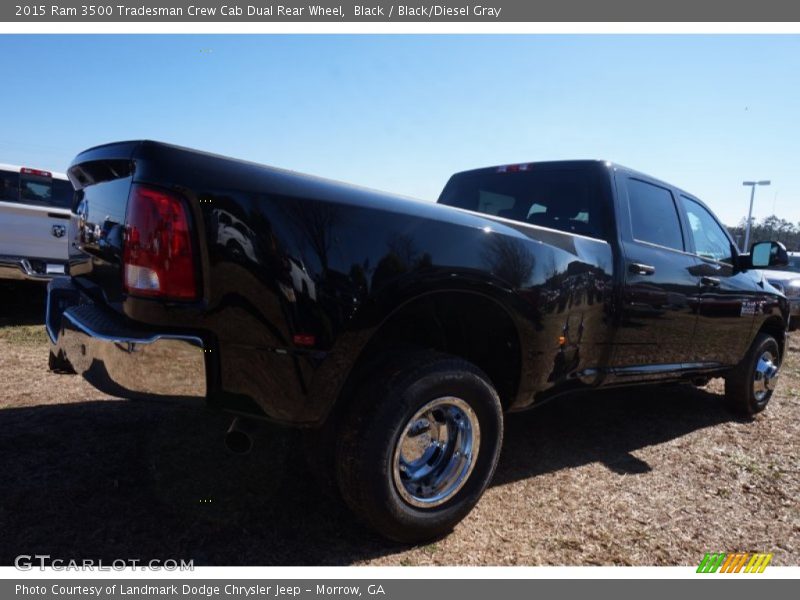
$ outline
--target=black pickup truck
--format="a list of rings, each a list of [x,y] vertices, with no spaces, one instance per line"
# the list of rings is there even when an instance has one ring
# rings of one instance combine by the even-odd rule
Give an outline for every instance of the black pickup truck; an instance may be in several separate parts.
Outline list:
[[[151,141],[136,141],[97,146],[78,155],[67,172],[76,191],[70,228],[70,276],[50,284],[47,320],[53,370],[76,370],[100,389],[126,397],[198,397],[237,416],[227,438],[234,449],[247,450],[247,424],[258,418],[306,429],[307,454],[355,513],[385,536],[410,543],[446,533],[474,507],[493,475],[502,443],[504,413],[528,409],[564,393],[612,386],[683,381],[701,383],[724,376],[728,401],[736,412],[751,416],[765,408],[773,391],[784,351],[789,307],[786,298],[765,282],[758,268],[786,264],[786,249],[774,242],[757,243],[748,254],[739,253],[725,229],[702,202],[684,190],[618,165],[600,161],[567,161],[507,165],[458,173],[449,180],[437,203],[412,200],[300,174]]]

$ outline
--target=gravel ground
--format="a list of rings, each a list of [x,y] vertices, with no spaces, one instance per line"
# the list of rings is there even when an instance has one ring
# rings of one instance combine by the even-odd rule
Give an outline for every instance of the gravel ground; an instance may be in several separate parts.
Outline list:
[[[41,291],[33,288],[1,297],[0,332],[0,564],[11,564],[17,554],[44,554],[64,558],[183,558],[201,565],[373,564],[390,565],[696,565],[706,551],[773,551],[775,565],[800,565],[800,473],[798,421],[800,414],[800,337],[792,338],[780,385],[767,410],[752,421],[735,420],[724,408],[719,380],[702,389],[679,386],[608,392],[553,402],[533,412],[508,417],[506,440],[495,480],[473,513],[446,538],[426,546],[410,547],[387,543],[358,524],[343,506],[318,493],[303,462],[296,433],[264,426],[252,454],[239,458],[224,451],[222,437],[230,418],[199,407],[127,401],[102,394],[78,377],[47,372],[47,346],[41,321]]]

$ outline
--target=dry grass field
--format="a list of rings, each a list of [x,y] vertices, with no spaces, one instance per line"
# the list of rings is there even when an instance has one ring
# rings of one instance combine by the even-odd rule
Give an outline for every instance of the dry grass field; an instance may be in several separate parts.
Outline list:
[[[800,435],[800,335],[791,340],[779,388],[766,412],[751,421],[736,420],[725,409],[718,380],[703,389],[681,386],[616,391],[555,401],[532,412],[508,417],[506,440],[495,480],[476,510],[446,538],[426,546],[408,547],[387,543],[360,525],[339,503],[320,494],[305,467],[297,433],[263,426],[251,455],[231,456],[221,442],[230,418],[198,406],[128,401],[103,395],[76,376],[50,374],[47,370],[47,344],[41,320],[43,297],[40,289],[25,288],[0,295],[0,564],[10,565],[17,554],[44,554],[64,558],[182,558],[200,565],[361,565],[696,565],[707,551],[773,551],[773,565],[800,565]]]

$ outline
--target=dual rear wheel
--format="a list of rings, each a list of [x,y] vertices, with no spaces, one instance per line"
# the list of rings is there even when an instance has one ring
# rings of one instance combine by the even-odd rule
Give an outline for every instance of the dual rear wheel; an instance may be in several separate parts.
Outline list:
[[[335,469],[338,488],[347,505],[369,525],[385,536],[401,542],[414,543],[436,538],[448,532],[471,511],[480,498],[494,474],[502,445],[503,427],[502,409],[498,395],[486,375],[468,361],[436,352],[419,352],[386,366],[374,374],[358,391],[341,425],[335,446]]]

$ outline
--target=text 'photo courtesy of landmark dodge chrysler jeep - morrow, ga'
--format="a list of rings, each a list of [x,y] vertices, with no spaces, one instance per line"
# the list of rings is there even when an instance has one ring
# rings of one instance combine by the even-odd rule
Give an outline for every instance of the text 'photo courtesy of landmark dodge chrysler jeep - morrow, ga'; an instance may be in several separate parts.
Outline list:
[[[755,244],[749,254],[739,253],[725,229],[701,201],[680,189],[629,169],[603,161],[563,161],[491,167],[455,174],[436,203],[414,200],[148,140],[102,145],[77,155],[67,173],[76,190],[70,228],[69,276],[50,283],[47,323],[56,370],[77,371],[102,390],[124,397],[197,397],[237,415],[227,436],[231,449],[248,449],[248,426],[255,417],[305,429],[306,450],[312,470],[365,522],[388,538],[412,543],[445,534],[473,508],[493,476],[502,443],[504,413],[528,409],[566,392],[623,385],[725,378],[727,400],[736,412],[749,416],[764,409],[773,393],[784,352],[789,308],[785,297],[764,281],[758,268],[786,264],[786,249],[772,241]]]

